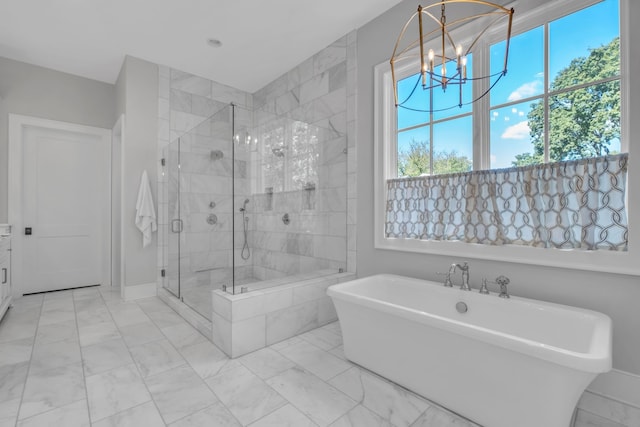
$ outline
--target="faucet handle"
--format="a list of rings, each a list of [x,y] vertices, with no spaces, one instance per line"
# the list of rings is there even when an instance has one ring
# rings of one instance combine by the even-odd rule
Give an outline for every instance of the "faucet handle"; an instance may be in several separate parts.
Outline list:
[[[451,273],[446,273],[436,272],[436,275],[441,276],[445,276],[444,285],[446,287],[451,287],[453,286],[451,281],[450,274]]]
[[[510,297],[507,291],[507,286],[510,282],[510,279],[503,275],[499,275],[495,280],[495,284],[496,282],[500,287],[500,293],[498,296],[502,298],[510,298]]]
[[[482,285],[478,292],[481,294],[486,294],[486,295],[490,294],[490,293],[487,286],[487,280],[488,279],[484,278],[482,280]]]

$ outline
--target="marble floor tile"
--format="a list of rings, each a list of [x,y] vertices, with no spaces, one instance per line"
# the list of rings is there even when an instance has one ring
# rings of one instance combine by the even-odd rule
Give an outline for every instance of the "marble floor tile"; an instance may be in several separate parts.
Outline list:
[[[400,427],[411,425],[430,405],[426,400],[399,386],[389,381],[358,367],[354,367],[348,371],[332,379],[328,382],[355,400],[359,401],[366,407],[394,425]]]
[[[39,311],[16,311],[13,307],[6,312],[6,313],[0,324],[0,343],[31,338],[35,336],[39,320]]]
[[[281,396],[258,377],[240,364],[234,369],[229,370],[207,379],[206,382],[220,400],[243,425],[247,425],[272,412],[287,403]]]
[[[61,306],[59,309],[57,306],[45,308],[49,301],[45,301],[39,321],[39,325],[44,325],[53,323],[57,323],[76,319],[75,318],[75,314],[72,302],[70,307],[63,307],[62,304],[57,304]]]
[[[33,374],[29,374],[26,381],[25,388],[19,414],[19,419],[24,419],[86,398],[85,386],[81,363],[71,365],[63,366]]]
[[[315,346],[304,340],[278,351],[283,355],[297,364],[316,375],[322,379],[327,380],[350,368],[352,365]]]
[[[116,339],[105,341],[82,348],[82,356],[85,375],[89,376],[110,370],[117,367],[128,365],[134,363],[127,347],[122,339]]]
[[[74,299],[75,310],[79,319],[82,314],[84,317],[84,319],[91,320],[91,314],[95,317],[104,316],[106,311],[108,312],[106,305],[100,297],[76,299]]]
[[[29,361],[31,357],[33,338],[29,338],[6,342],[0,344],[0,367],[19,363]]]
[[[268,384],[284,397],[306,416],[320,426],[328,426],[356,406],[357,402],[312,374],[298,367],[294,367],[267,380]]]
[[[77,311],[76,315],[78,324],[85,326],[97,324],[102,323],[110,323],[114,321],[111,314],[105,305],[101,301],[100,304],[87,309],[83,311]]]
[[[119,330],[122,337],[128,346],[133,346],[164,339],[165,337],[157,326],[150,320],[139,323],[123,325],[119,325]]]
[[[179,350],[187,346],[210,341],[206,338],[189,324],[187,322],[178,324],[162,328],[161,331],[174,346]]]
[[[21,403],[21,398],[19,397],[17,398],[0,402],[0,427],[6,424],[14,427],[16,422],[20,407]]]
[[[301,338],[318,347],[326,351],[328,351],[341,345],[342,345],[342,337],[330,331],[319,328],[300,335],[300,339]]]
[[[151,400],[151,397],[143,381],[134,364],[131,364],[98,374],[86,378],[87,393],[91,420],[93,422],[113,415]]]
[[[346,361],[348,360],[345,355],[344,352],[344,346],[342,345],[339,346],[331,350],[328,352],[339,358]]]
[[[78,332],[75,319],[57,323],[41,325],[38,328],[35,341],[36,345],[41,344],[45,344],[68,340],[74,339],[78,339]]]
[[[33,352],[31,358],[30,375],[46,370],[78,363],[82,362],[78,340],[75,336],[73,339],[45,344],[36,344],[33,348]]]
[[[393,424],[361,405],[358,405],[351,410],[336,421],[329,427],[394,427]],[[449,427],[448,424],[431,424],[432,427],[442,426],[443,427]]]
[[[21,399],[29,366],[29,361],[19,363],[10,365],[4,365],[0,367],[0,406],[3,402],[7,402],[16,399]]]
[[[217,402],[212,405],[204,409],[170,424],[170,427],[194,427],[209,426],[240,427],[242,426],[221,402]]]
[[[90,424],[86,400],[84,399],[61,407],[19,421],[16,427],[44,427],[53,426],[76,427],[90,427]]]
[[[159,340],[135,346],[130,348],[131,354],[141,373],[144,378],[184,365],[187,362],[167,340]]]
[[[104,322],[87,325],[79,324],[79,330],[80,346],[87,346],[111,339],[121,338],[120,334],[113,321]]]
[[[165,422],[170,423],[208,407],[219,400],[215,396],[199,376],[187,365],[146,378],[145,381],[150,392]]]
[[[92,423],[92,427],[164,427],[165,423],[160,415],[156,406],[153,401],[150,401],[123,411],[99,421]]]
[[[161,329],[167,327],[183,323],[186,323],[184,319],[158,298],[154,297],[141,300],[137,303],[149,318]]]
[[[117,326],[121,328],[125,326],[152,321],[149,317],[136,303],[128,303],[114,304],[108,306],[108,307]]]
[[[410,427],[422,427],[441,426],[439,425],[450,427],[481,427],[476,424],[453,414],[449,413],[434,406],[432,406],[425,411]]]
[[[308,418],[293,406],[291,404],[287,404],[268,415],[249,425],[249,427],[316,427],[316,424],[314,423]]]
[[[230,360],[222,351],[209,341],[205,341],[192,345],[184,347],[179,351],[182,355],[198,375],[202,378],[207,378],[216,375],[226,369],[232,368],[238,365],[239,361]]]
[[[248,354],[243,356],[238,359],[241,363],[254,373],[263,379],[267,379],[292,367],[296,364],[290,360],[271,348],[267,347]]]
[[[299,336],[295,336],[290,338],[271,345],[272,346],[268,346],[274,350],[279,351],[285,348],[294,344],[296,344],[302,341],[302,340]]]

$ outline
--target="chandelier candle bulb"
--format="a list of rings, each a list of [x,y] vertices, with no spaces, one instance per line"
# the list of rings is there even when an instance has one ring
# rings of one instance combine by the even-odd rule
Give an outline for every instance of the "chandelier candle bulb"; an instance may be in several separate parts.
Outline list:
[[[462,78],[465,82],[467,78],[467,57],[465,56],[464,55],[461,59],[461,66]]]

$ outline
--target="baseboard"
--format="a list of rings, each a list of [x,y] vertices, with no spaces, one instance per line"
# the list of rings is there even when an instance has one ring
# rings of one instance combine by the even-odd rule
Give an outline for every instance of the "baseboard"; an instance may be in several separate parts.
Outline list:
[[[589,386],[587,390],[595,394],[629,405],[640,408],[640,375],[638,375],[615,369],[605,374],[600,374]]]
[[[153,297],[157,295],[157,286],[155,281],[150,283],[143,284],[137,285],[130,285],[122,287],[122,296],[125,301],[130,301],[143,298]]]

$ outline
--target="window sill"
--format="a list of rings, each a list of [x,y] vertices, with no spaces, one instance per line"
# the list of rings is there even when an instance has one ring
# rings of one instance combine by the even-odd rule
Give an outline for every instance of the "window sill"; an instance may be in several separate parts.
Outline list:
[[[495,246],[454,241],[426,241],[414,239],[400,239],[380,237],[376,236],[375,248],[379,249],[428,254],[451,256],[457,259],[465,258],[480,259],[514,263],[612,273],[640,276],[640,265],[630,252],[608,251],[592,251],[551,249],[514,245]]]

